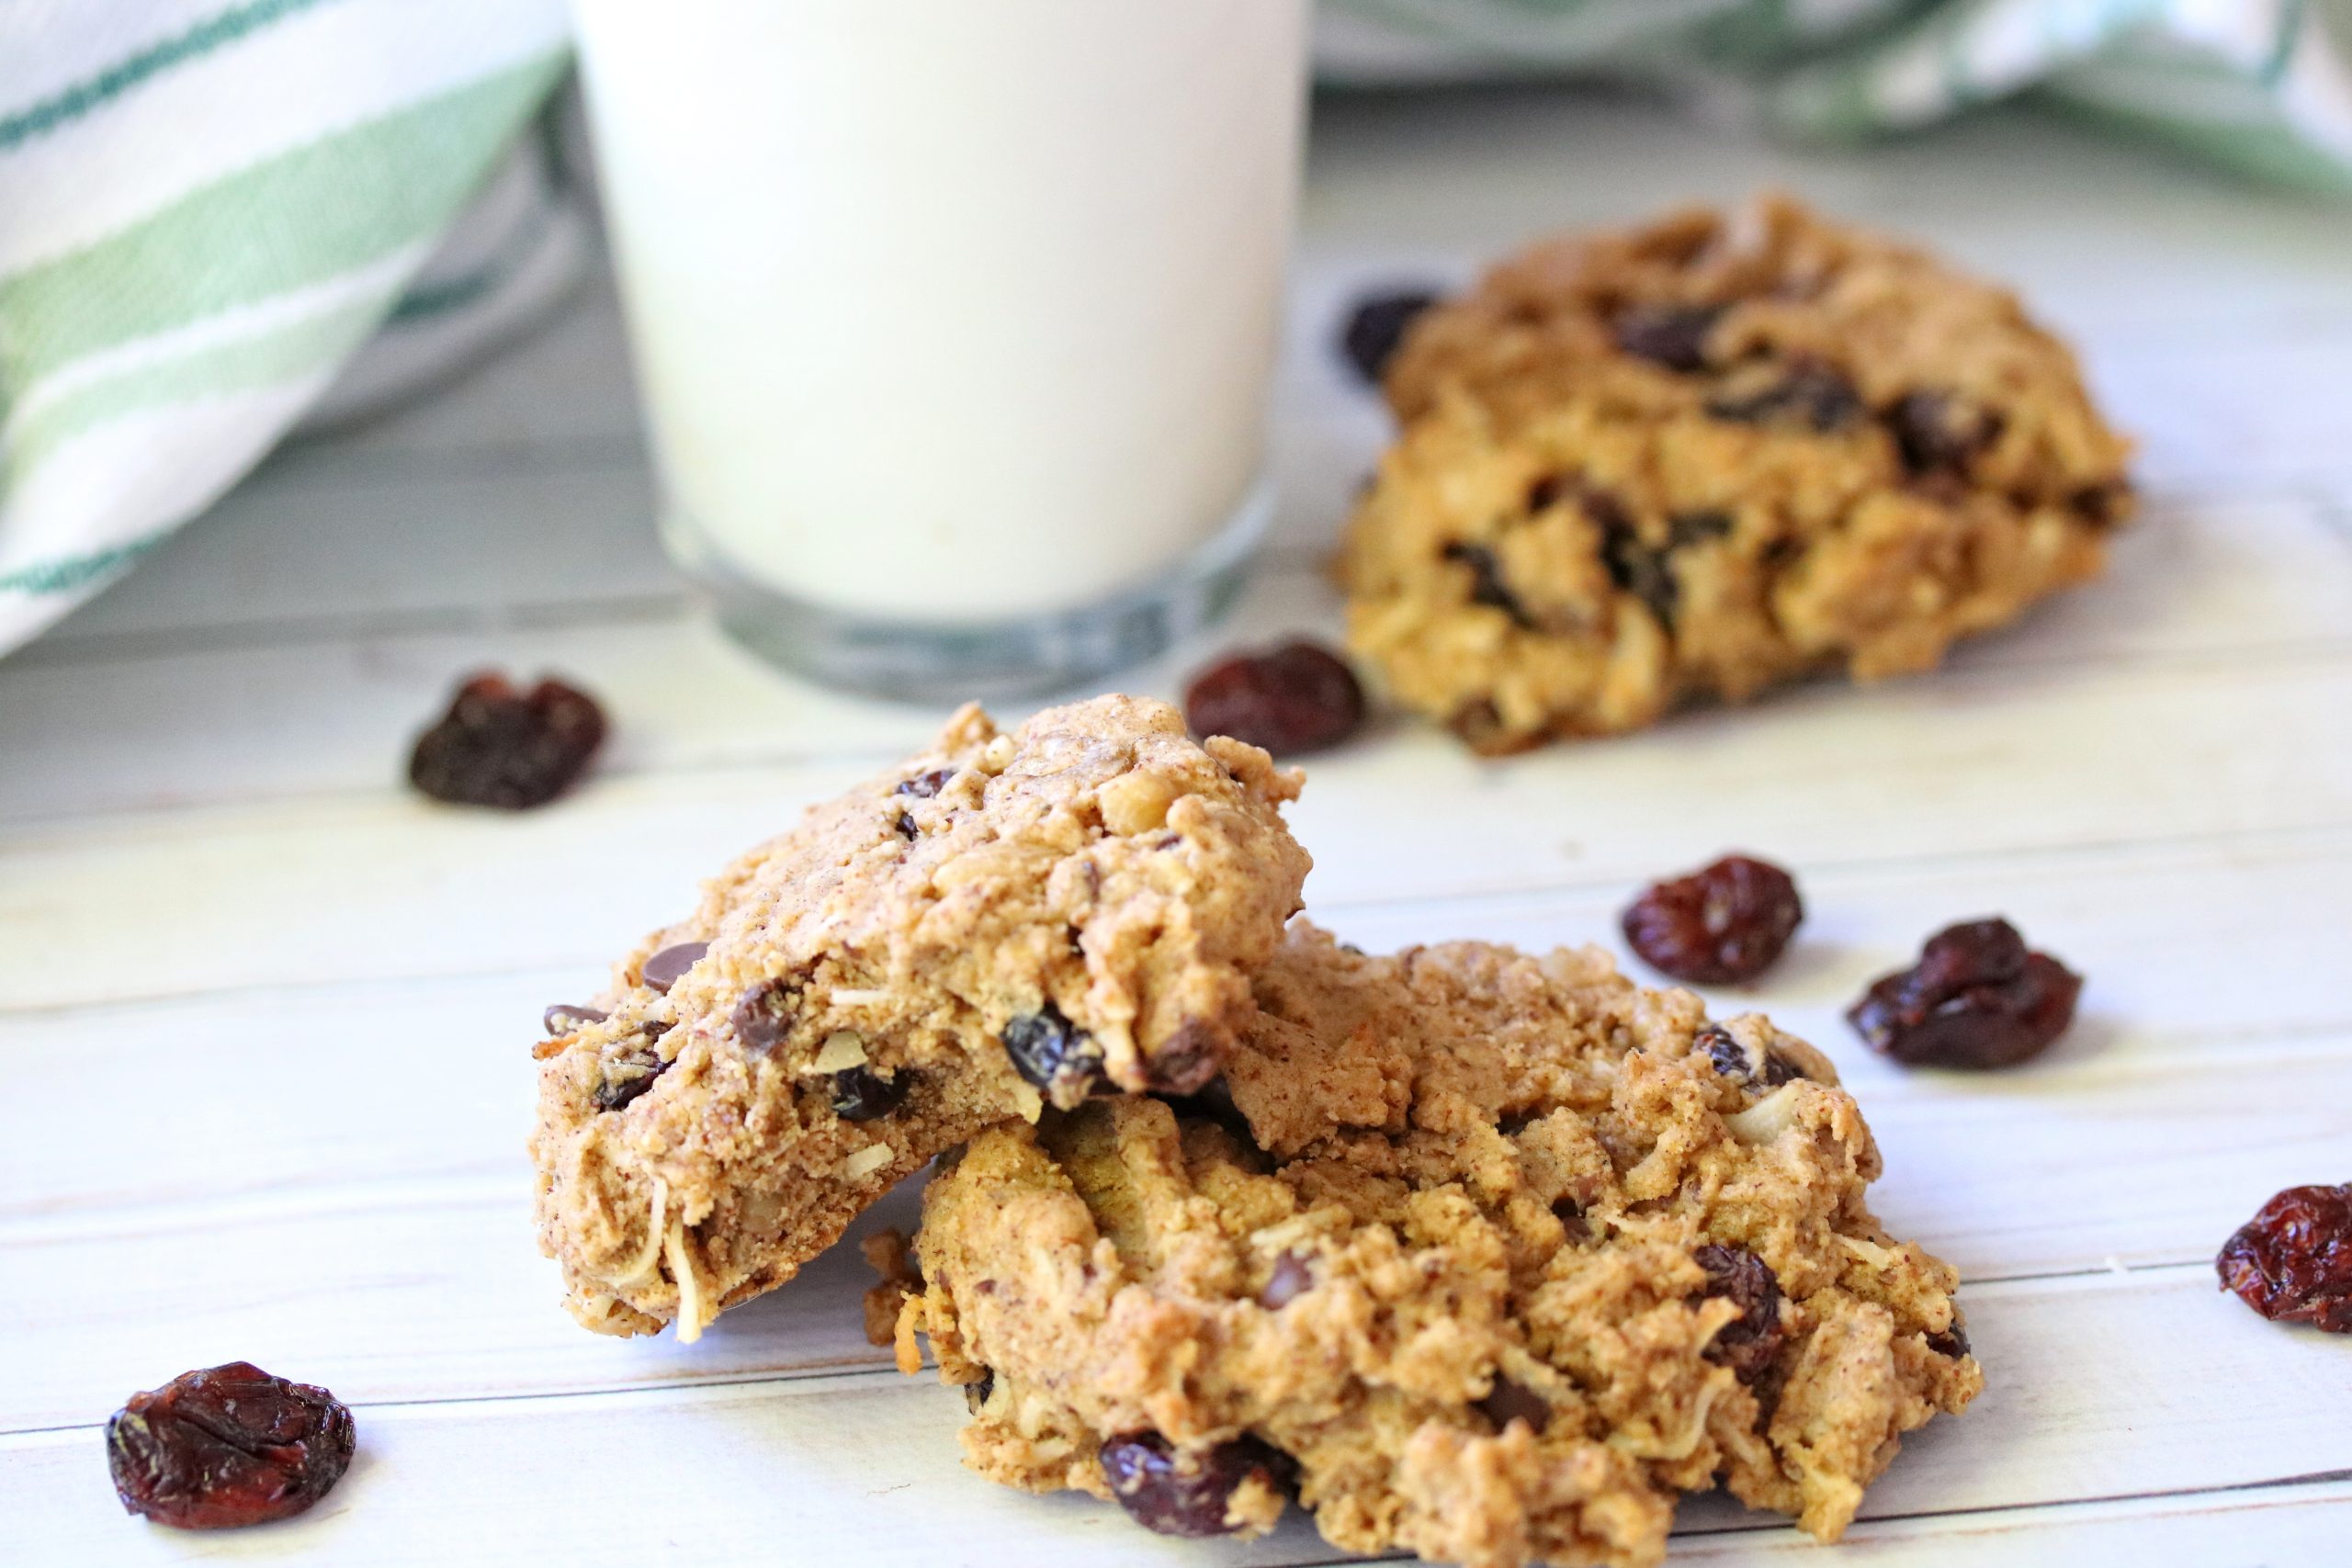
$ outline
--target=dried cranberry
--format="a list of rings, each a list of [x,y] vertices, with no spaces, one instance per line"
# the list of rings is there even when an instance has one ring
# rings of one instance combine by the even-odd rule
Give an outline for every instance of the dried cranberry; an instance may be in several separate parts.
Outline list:
[[[1524,607],[1504,582],[1498,559],[1491,548],[1482,545],[1462,541],[1450,541],[1442,547],[1442,558],[1465,566],[1471,575],[1471,604],[1502,610],[1515,624],[1526,628],[1532,624]]]
[[[831,1106],[837,1116],[845,1121],[861,1122],[878,1119],[897,1109],[904,1100],[911,1086],[911,1075],[902,1074],[888,1080],[862,1066],[835,1072],[831,1080]]]
[[[1489,1394],[1476,1403],[1476,1406],[1499,1430],[1514,1419],[1523,1420],[1536,1435],[1541,1435],[1547,1427],[1552,1413],[1550,1404],[1544,1396],[1498,1373]]]
[[[350,1411],[324,1389],[273,1377],[248,1362],[235,1362],[183,1374],[158,1389],[134,1394],[107,1425],[106,1438],[112,1482],[126,1510],[174,1528],[205,1529],[248,1526],[300,1514],[323,1496],[344,1474],[355,1451],[355,1429]]]
[[[606,723],[597,703],[576,688],[545,678],[526,694],[500,674],[486,672],[473,675],[458,687],[445,716],[415,740],[408,770],[411,784],[428,796],[447,803],[519,810],[542,805],[559,796],[583,774],[605,736]]]
[[[1704,367],[1706,341],[1724,311],[1724,306],[1633,306],[1618,317],[1614,324],[1614,339],[1621,351],[1686,374]]]
[[[1366,383],[1376,384],[1413,321],[1438,301],[1439,294],[1427,288],[1404,288],[1368,295],[1356,301],[1341,331],[1340,344],[1344,356]]]
[[[1243,1438],[1222,1443],[1198,1453],[1180,1453],[1160,1435],[1149,1432],[1108,1439],[1100,1450],[1100,1462],[1114,1496],[1135,1520],[1158,1533],[1198,1539],[1230,1533],[1238,1527],[1227,1519],[1232,1495],[1253,1475],[1275,1489],[1285,1487],[1288,1466],[1283,1456],[1254,1438]]]
[[[1965,474],[1971,460],[1997,438],[2002,425],[1998,415],[1944,392],[1913,392],[1895,401],[1884,416],[1907,471],[1917,477],[1934,473]]]
[[[1365,717],[1365,701],[1355,675],[1340,657],[1310,642],[1295,641],[1265,653],[1230,657],[1196,675],[1186,689],[1186,720],[1196,736],[1227,735],[1280,755],[1306,753],[1332,746],[1352,735]]]
[[[1793,880],[1782,868],[1743,854],[1724,857],[1695,873],[1652,886],[1623,911],[1621,921],[1626,941],[1645,962],[1672,978],[1698,984],[1727,984],[1753,979],[1781,955],[1803,917],[1803,905]]]
[[[2352,1186],[2309,1185],[2286,1189],[2274,1196],[2226,1242],[2215,1259],[2222,1288],[2234,1292],[2266,1320],[2309,1324],[2329,1333],[2352,1333]]]
[[[708,942],[692,942],[665,947],[650,955],[640,966],[640,977],[644,985],[664,994],[707,953]]]
[[[1692,1256],[1707,1275],[1704,1296],[1727,1298],[1741,1309],[1741,1314],[1718,1332],[1705,1352],[1708,1359],[1732,1369],[1742,1382],[1751,1382],[1769,1368],[1779,1353],[1783,1337],[1779,1314],[1781,1294],[1775,1274],[1758,1256],[1741,1248],[1710,1243],[1695,1248]]]
[[[551,1005],[544,1010],[542,1019],[543,1030],[551,1037],[575,1032],[592,1023],[605,1021],[608,1014],[586,1004],[560,1003]]]
[[[1001,1036],[1012,1066],[1023,1079],[1040,1090],[1051,1102],[1068,1109],[1085,1098],[1102,1075],[1102,1052],[1091,1036],[1072,1023],[1050,1000],[1036,1013],[1014,1018],[1006,1024]]]
[[[1915,967],[1882,976],[1847,1013],[1855,1029],[1871,1046],[1905,1065],[1984,1068],[2009,1066],[2037,1055],[2061,1035],[2071,1022],[2083,980],[2047,954],[2029,951],[2019,933],[2004,919],[1991,919],[1952,925],[1928,941]]]
[[[1792,361],[1778,379],[1753,392],[1720,395],[1707,402],[1707,412],[1715,418],[1736,423],[1797,425],[1826,434],[1849,424],[1862,412],[1861,400],[1850,382],[1832,367],[1815,360]]]
[[[1269,1310],[1278,1310],[1311,1288],[1316,1280],[1307,1255],[1295,1250],[1286,1250],[1277,1258],[1265,1286],[1259,1292],[1257,1299],[1260,1305]]]

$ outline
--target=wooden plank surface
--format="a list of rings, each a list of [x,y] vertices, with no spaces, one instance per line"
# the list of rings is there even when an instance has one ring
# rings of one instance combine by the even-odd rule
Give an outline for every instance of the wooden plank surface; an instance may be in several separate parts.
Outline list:
[[[842,1250],[692,1345],[591,1337],[563,1317],[527,1221],[528,1040],[540,1004],[591,989],[605,963],[731,852],[928,732],[938,714],[819,693],[758,667],[703,627],[657,550],[610,288],[597,284],[533,344],[393,419],[299,445],[59,632],[0,669],[0,1562],[114,1563],[211,1557],[446,1564],[670,1561],[1330,1562],[1334,1553],[1297,1523],[1251,1548],[1157,1541],[1099,1506],[1002,1494],[955,1467],[953,1394],[888,1372],[856,1331],[863,1264]],[[2032,1561],[2279,1564],[2333,1560],[2352,1513],[2352,1346],[2261,1323],[2213,1287],[2213,1247],[2276,1187],[2352,1176],[2352,1000],[2343,987],[2352,852],[2352,295],[2340,212],[2233,187],[2018,113],[1859,156],[1744,144],[1638,106],[1493,93],[1323,106],[1274,443],[1282,504],[1268,564],[1234,625],[1122,682],[1166,695],[1213,646],[1335,624],[1318,560],[1385,428],[1328,351],[1336,312],[1368,280],[1458,277],[1521,233],[1780,180],[2011,276],[2079,343],[2108,402],[2140,434],[2150,507],[2103,583],[1966,649],[1938,675],[1858,693],[1830,683],[1621,740],[1492,764],[1400,721],[1314,764],[1295,823],[1318,860],[1308,895],[1318,918],[1368,946],[1464,937],[1615,945],[1614,913],[1640,881],[1740,846],[1791,863],[1810,904],[1798,948],[1759,988],[1708,994],[1717,1016],[1759,1007],[1832,1053],[1886,1154],[1879,1213],[1957,1264],[1989,1392],[1967,1416],[1915,1436],[1837,1561],[1914,1568]],[[105,1486],[96,1426],[129,1389],[237,1355],[328,1383],[360,1405],[361,1461],[312,1518],[248,1535],[189,1541],[123,1521]],[[1857,989],[1949,919],[1998,910],[2091,976],[2081,1023],[2046,1059],[1999,1077],[1903,1072],[1862,1051],[1839,1017]],[[398,787],[403,745],[458,674],[481,665],[570,671],[606,697],[619,728],[602,776],[575,800],[520,819],[426,807]],[[1785,1527],[1707,1498],[1685,1506],[1677,1560],[1756,1563],[1808,1549]],[[910,1190],[862,1224],[907,1223]]]

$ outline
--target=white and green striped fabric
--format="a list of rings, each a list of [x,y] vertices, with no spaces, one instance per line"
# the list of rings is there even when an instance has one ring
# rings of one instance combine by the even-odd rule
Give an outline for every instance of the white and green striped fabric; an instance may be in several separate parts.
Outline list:
[[[511,329],[562,287],[582,252],[582,220],[529,125],[564,68],[562,0],[0,0],[0,652],[35,634],[216,498],[297,423],[379,402]],[[1338,83],[1598,72],[1691,91],[1789,134],[1850,138],[1917,127],[2027,90],[2259,176],[2352,194],[2352,0],[1320,0],[1317,68]],[[646,0],[692,25],[694,0]]]
[[[582,254],[582,218],[553,188],[549,163],[536,139],[518,138],[564,70],[567,26],[561,0],[0,0],[0,650],[29,637],[219,496],[302,417],[382,397],[522,317],[561,287]]]

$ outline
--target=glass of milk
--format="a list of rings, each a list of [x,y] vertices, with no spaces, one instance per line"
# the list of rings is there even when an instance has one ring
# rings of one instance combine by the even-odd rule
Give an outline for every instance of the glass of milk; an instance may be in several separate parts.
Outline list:
[[[1144,658],[1224,608],[1271,508],[1262,438],[1301,156],[1307,0],[574,0],[580,49],[634,358],[662,487],[664,539],[739,639],[781,663],[842,685],[926,697],[1060,687]]]

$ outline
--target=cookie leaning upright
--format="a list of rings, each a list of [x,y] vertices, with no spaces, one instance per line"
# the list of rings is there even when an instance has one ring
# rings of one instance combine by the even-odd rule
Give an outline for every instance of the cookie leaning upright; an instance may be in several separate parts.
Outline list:
[[[894,1183],[989,1123],[1080,1101],[1099,1085],[1190,1091],[1218,1073],[1250,997],[1245,973],[1274,950],[1310,863],[1279,818],[1299,784],[1256,749],[1220,737],[1196,745],[1166,704],[1114,695],[1043,712],[1008,734],[967,705],[925,753],[808,814],[796,829],[744,854],[707,886],[697,908],[618,964],[611,989],[568,1032],[544,1042],[535,1157],[541,1248],[562,1263],[571,1311],[590,1328],[650,1333],[674,1320],[688,1338],[720,1310],[784,1281]]]
[[[1143,1524],[1182,1534],[1256,1533],[1295,1499],[1336,1546],[1360,1553],[1403,1549],[1478,1568],[1659,1562],[1679,1494],[1715,1485],[1836,1540],[1906,1430],[1966,1405],[1983,1383],[1954,1310],[1952,1269],[1880,1228],[1863,1197],[1881,1163],[1869,1132],[1825,1057],[1754,1015],[1712,1024],[1693,994],[1638,988],[1593,950],[1537,956],[1467,942],[1366,958],[1302,922],[1254,979],[1261,1012],[1229,1062],[1221,1094],[1106,1101],[984,1133],[929,1186],[916,1248],[923,1278],[898,1316],[900,1367],[916,1370],[916,1334],[928,1334],[944,1380],[964,1384],[975,1416],[963,1434],[967,1463],[992,1479],[1035,1492],[1071,1488],[1118,1500]]]
[[[1497,267],[1471,294],[1423,314],[1389,366],[1385,389],[1403,430],[1347,531],[1341,559],[1351,640],[1400,701],[1449,725],[1484,752],[1639,728],[1686,700],[1742,698],[1819,670],[1871,680],[1931,667],[1953,639],[2009,621],[2034,601],[2098,572],[2108,534],[2129,515],[2128,447],[2093,408],[2069,351],[2027,318],[2015,297],[1888,238],[1830,223],[1787,199],[1768,198],[1734,216],[1686,210],[1632,231],[1549,241]]]

